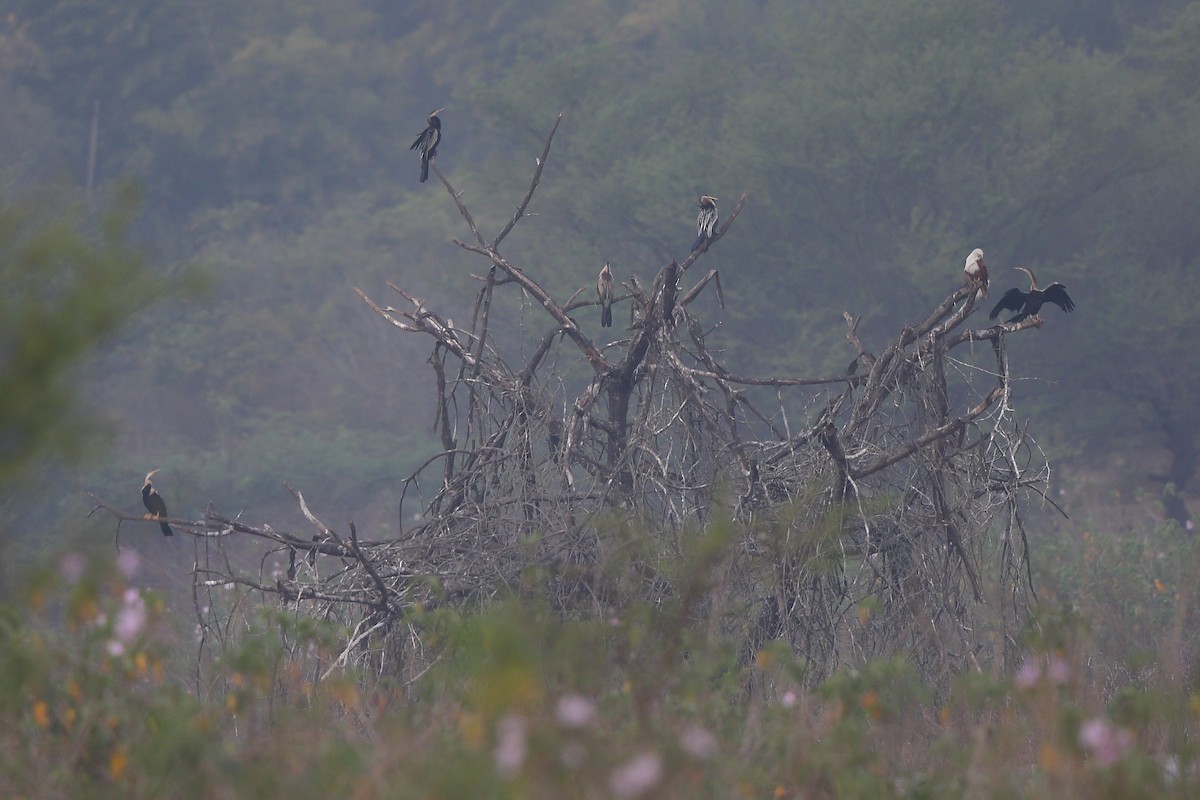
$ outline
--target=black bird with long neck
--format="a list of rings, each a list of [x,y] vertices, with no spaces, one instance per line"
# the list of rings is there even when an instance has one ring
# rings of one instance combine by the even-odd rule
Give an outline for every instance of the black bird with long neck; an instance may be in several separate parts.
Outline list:
[[[601,326],[605,328],[612,327],[612,305],[615,289],[613,276],[610,270],[610,265],[606,262],[598,277],[597,284],[597,291],[600,303],[602,307]]]
[[[429,169],[429,162],[435,158],[437,149],[442,137],[441,130],[441,122],[438,114],[445,109],[441,108],[430,113],[427,118],[427,126],[416,138],[409,150],[419,150],[421,158],[421,165],[420,182],[427,182]]]
[[[149,512],[146,519],[159,518],[161,531],[164,536],[172,536],[173,532],[168,523],[160,520],[168,515],[168,511],[165,502],[150,480],[159,470],[155,469],[147,474],[141,491],[143,503]]]
[[[712,238],[714,229],[718,220],[719,212],[716,203],[717,197],[706,195],[701,195],[698,203],[699,211],[697,219],[697,237],[691,249],[692,253],[699,249],[704,242]]]
[[[1006,321],[1009,323],[1019,322],[1031,316],[1037,316],[1040,309],[1047,302],[1057,305],[1068,313],[1074,310],[1075,304],[1068,295],[1063,284],[1056,282],[1044,288],[1039,287],[1034,272],[1024,267],[1014,267],[1014,269],[1025,272],[1030,277],[1031,287],[1028,292],[1015,288],[1008,290],[993,308],[989,316],[993,320],[1004,310],[1012,310],[1018,313]]]

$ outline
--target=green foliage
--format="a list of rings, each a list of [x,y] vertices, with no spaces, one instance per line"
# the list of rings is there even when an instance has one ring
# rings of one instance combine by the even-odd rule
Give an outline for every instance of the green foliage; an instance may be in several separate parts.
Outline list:
[[[391,795],[401,786],[408,797],[721,797],[738,796],[888,798],[1194,796],[1200,697],[1188,676],[1163,673],[1102,692],[1089,630],[1111,627],[1110,611],[1099,606],[1088,626],[1050,606],[1026,636],[1026,661],[1014,675],[968,670],[944,699],[936,700],[904,659],[868,662],[837,672],[813,690],[802,687],[803,668],[784,646],[769,645],[749,661],[733,658],[720,638],[700,629],[684,608],[720,592],[720,563],[728,542],[719,527],[692,535],[683,560],[671,565],[684,591],[663,606],[645,605],[620,614],[561,619],[529,592],[474,612],[426,610],[405,621],[431,632],[429,665],[401,684],[335,665],[351,634],[291,607],[263,608],[245,615],[246,624],[204,631],[204,637],[227,636],[225,655],[193,662],[190,623],[177,618],[157,594],[136,589],[137,562],[123,554],[116,565],[68,552],[55,569],[34,572],[17,603],[0,607],[0,791],[7,796],[153,797]],[[1180,586],[1179,606],[1159,623],[1174,628],[1189,626],[1197,586]],[[1133,571],[1155,568],[1157,554],[1136,548],[1124,554]],[[225,592],[226,611],[254,604],[244,586]],[[1062,579],[1091,580],[1080,559],[1059,564]],[[1146,663],[1167,668],[1172,657],[1168,646]]]
[[[749,373],[826,374],[842,369],[852,354],[843,337],[841,311],[864,317],[860,333],[868,349],[911,319],[910,310],[954,284],[965,252],[983,245],[999,291],[1017,283],[1007,266],[1020,262],[1067,284],[1081,306],[1075,316],[1010,344],[1025,373],[1058,381],[1021,385],[1021,398],[1056,410],[1086,401],[1090,412],[1044,422],[1056,435],[1100,441],[1112,430],[1171,443],[1197,440],[1185,403],[1193,396],[1190,305],[1200,153],[1197,148],[1196,5],[1174,0],[1077,4],[858,0],[835,3],[630,2],[582,7],[500,2],[484,13],[465,0],[409,8],[357,0],[302,5],[220,0],[125,3],[118,9],[60,0],[17,3],[0,41],[0,98],[13,112],[0,121],[1,180],[25,182],[82,173],[94,102],[100,102],[98,176],[136,178],[150,200],[141,222],[158,252],[211,267],[214,291],[205,307],[176,303],[145,319],[116,357],[103,394],[126,429],[135,399],[153,393],[164,402],[140,409],[138,425],[183,437],[190,452],[222,449],[233,428],[280,411],[309,417],[311,427],[423,429],[428,396],[410,376],[425,355],[405,344],[399,368],[390,356],[400,335],[380,327],[352,294],[396,282],[455,320],[469,317],[474,262],[446,242],[465,231],[438,184],[419,186],[408,145],[429,108],[448,105],[440,165],[463,191],[483,229],[494,231],[512,212],[555,113],[566,115],[529,218],[506,241],[506,254],[561,297],[592,284],[598,265],[610,260],[619,279],[647,275],[687,249],[699,192],[716,193],[726,216],[743,189],[751,196],[736,228],[699,266],[720,268],[727,308],[717,309],[711,290],[692,307],[707,321],[721,321],[713,340]],[[521,331],[492,329],[501,344],[538,333],[526,316]],[[502,291],[496,308],[515,321],[520,302]],[[163,460],[143,442],[131,460]],[[1171,478],[1188,493],[1187,463]]]
[[[1198,590],[1195,544],[1190,535],[1172,523],[1120,536],[1088,525],[1080,534],[1047,536],[1037,544],[1037,581],[1052,598],[1070,599],[1072,611],[1041,617],[1031,644],[1047,651],[1076,649],[1085,641],[1102,657],[1096,680],[1112,686],[1135,680],[1152,664],[1180,677],[1190,668],[1190,661],[1200,644],[1194,629],[1178,623],[1194,612],[1191,606]]]
[[[127,243],[127,231],[136,200],[128,189],[116,198],[111,208],[97,219],[88,220],[70,194],[59,192],[0,207],[0,285],[6,287],[0,299],[0,383],[6,388],[0,395],[0,441],[5,455],[0,462],[0,486],[11,481],[33,461],[48,452],[76,454],[87,441],[87,423],[75,398],[70,370],[104,337],[110,336],[124,319],[158,292],[157,284],[149,278],[140,255]]]

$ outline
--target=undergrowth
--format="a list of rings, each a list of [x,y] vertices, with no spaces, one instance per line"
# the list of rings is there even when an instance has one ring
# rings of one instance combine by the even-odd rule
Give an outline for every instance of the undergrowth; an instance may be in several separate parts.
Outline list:
[[[406,681],[326,667],[348,632],[315,623],[288,626],[289,615],[264,607],[238,634],[238,640],[200,680],[187,630],[160,595],[138,588],[138,560],[128,554],[109,564],[72,553],[31,577],[22,597],[0,610],[0,797],[13,798],[435,797],[440,798],[1043,798],[1194,797],[1200,793],[1196,743],[1200,706],[1191,630],[1196,598],[1191,540],[1169,527],[1123,543],[1096,536],[1042,542],[1041,605],[1022,638],[1024,661],[1012,675],[971,669],[944,686],[924,686],[905,655],[844,669],[810,688],[804,664],[776,641],[748,660],[730,643],[694,624],[690,609],[711,591],[712,547],[691,553],[676,601],[565,620],[533,596],[514,597],[473,613],[431,609],[415,620],[435,654],[427,670]],[[304,648],[281,648],[281,633]]]

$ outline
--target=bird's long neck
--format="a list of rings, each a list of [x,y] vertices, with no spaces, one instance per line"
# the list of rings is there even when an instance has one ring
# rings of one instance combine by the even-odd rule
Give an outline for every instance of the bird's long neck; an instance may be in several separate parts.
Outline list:
[[[1037,280],[1035,274],[1030,269],[1023,267],[1016,267],[1016,269],[1025,272],[1029,276],[1031,283],[1030,293],[1039,289]]]

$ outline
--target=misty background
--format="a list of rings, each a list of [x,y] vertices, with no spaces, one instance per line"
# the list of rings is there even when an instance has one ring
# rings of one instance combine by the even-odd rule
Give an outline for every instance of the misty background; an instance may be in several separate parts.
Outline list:
[[[1200,3],[1175,0],[905,0],[530,2],[399,4],[375,0],[133,0],[117,4],[15,0],[0,21],[0,202],[44,225],[66,213],[90,236],[135,187],[125,243],[108,247],[106,291],[86,295],[124,309],[125,323],[63,374],[76,403],[60,411],[71,435],[38,450],[20,477],[0,486],[0,525],[16,556],[79,537],[109,545],[112,522],[86,519],[90,492],[139,514],[138,487],[151,468],[174,517],[199,517],[207,504],[281,527],[304,525],[282,481],[299,487],[322,518],[355,521],[364,539],[394,536],[400,481],[437,449],[428,344],[387,327],[353,292],[386,299],[390,280],[452,318],[469,319],[482,264],[450,240],[470,236],[440,183],[418,184],[418,159],[408,149],[431,109],[445,106],[438,166],[461,191],[484,231],[503,226],[519,202],[556,113],[565,114],[531,214],[506,243],[506,255],[564,300],[609,261],[618,280],[648,277],[691,245],[698,194],[716,194],[725,214],[745,190],[750,198],[735,228],[706,257],[721,272],[727,308],[701,300],[716,345],[743,374],[825,376],[851,361],[842,311],[863,317],[859,337],[871,349],[958,287],[965,255],[982,246],[992,275],[992,300],[1025,280],[1014,264],[1066,285],[1078,307],[1070,317],[1048,307],[1045,326],[1009,342],[1019,405],[1055,464],[1060,501],[1078,524],[1171,518],[1187,526],[1195,492],[1200,315],[1196,313],[1200,188]],[[47,288],[10,281],[1,343],[23,334],[21,304],[40,292],[66,291],[79,277],[64,268]],[[169,564],[177,546],[148,524],[123,527],[122,537]],[[541,320],[522,317],[521,298],[509,297],[513,347],[541,334]],[[1049,513],[1032,516],[1031,528],[1061,524]],[[576,313],[598,335],[598,309]]]

